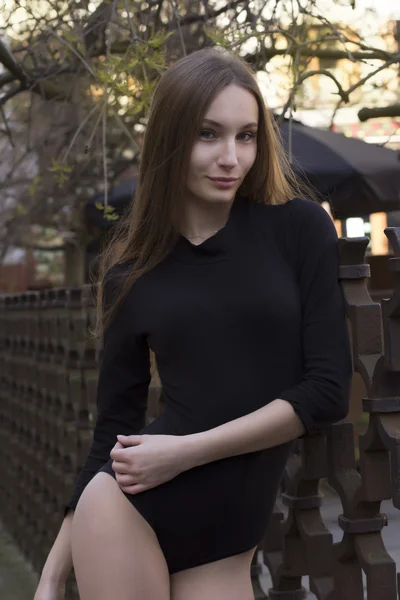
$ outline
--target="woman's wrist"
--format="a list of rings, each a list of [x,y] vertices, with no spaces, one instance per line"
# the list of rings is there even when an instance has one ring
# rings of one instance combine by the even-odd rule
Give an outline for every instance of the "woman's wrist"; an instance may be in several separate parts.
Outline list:
[[[206,442],[204,432],[199,433],[186,435],[182,438],[184,442],[184,461],[186,464],[186,470],[205,464],[208,460],[208,456],[206,456]]]

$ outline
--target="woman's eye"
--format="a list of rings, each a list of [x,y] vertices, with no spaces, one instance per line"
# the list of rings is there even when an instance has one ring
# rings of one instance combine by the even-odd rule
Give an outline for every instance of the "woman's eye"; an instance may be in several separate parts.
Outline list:
[[[207,134],[211,134],[213,137],[214,133],[212,131],[208,130],[202,130],[200,133],[200,137],[205,137],[206,139],[210,139],[209,135]]]
[[[252,133],[248,132],[244,133],[239,135],[248,136],[246,140],[244,141],[248,141],[254,138],[256,136]]]
[[[207,139],[211,139],[215,137],[215,133],[213,131],[209,130],[201,130],[200,133],[200,137]],[[255,137],[255,134],[250,132],[244,132],[246,133],[239,134],[238,137],[240,139],[244,139],[244,141],[249,141]],[[245,139],[242,137],[246,135]]]

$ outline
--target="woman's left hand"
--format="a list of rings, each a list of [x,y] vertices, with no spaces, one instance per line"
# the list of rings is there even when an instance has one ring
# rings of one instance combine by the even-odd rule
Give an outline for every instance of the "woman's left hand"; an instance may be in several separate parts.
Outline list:
[[[130,494],[136,494],[152,488],[172,479],[182,472],[192,467],[185,452],[184,436],[162,435],[144,435],[117,436],[118,441],[109,455],[113,460],[112,467],[116,474],[116,480],[123,492]]]

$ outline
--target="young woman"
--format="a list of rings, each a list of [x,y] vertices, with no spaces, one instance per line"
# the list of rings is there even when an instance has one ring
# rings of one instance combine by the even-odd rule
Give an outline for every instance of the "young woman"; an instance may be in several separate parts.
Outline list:
[[[81,600],[250,600],[253,596],[250,577],[251,559],[265,531],[293,439],[317,431],[346,416],[349,386],[352,370],[343,302],[338,281],[337,234],[328,214],[315,202],[299,197],[299,189],[283,154],[270,114],[266,109],[253,73],[241,59],[224,51],[206,49],[183,58],[162,76],[154,95],[143,147],[139,184],[131,212],[104,255],[99,284],[98,324],[104,335],[104,351],[98,385],[98,415],[92,447],[67,508],[66,517],[44,568],[35,600],[62,599],[63,584],[73,561]],[[166,410],[147,427],[143,427],[149,376],[149,347],[155,352]]]

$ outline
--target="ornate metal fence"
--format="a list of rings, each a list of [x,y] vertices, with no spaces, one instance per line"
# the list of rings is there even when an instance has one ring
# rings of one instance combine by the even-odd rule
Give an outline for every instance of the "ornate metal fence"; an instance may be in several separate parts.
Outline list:
[[[390,263],[397,276],[393,297],[380,305],[371,301],[366,284],[370,267],[363,262],[368,239],[340,240],[341,276],[352,338],[354,367],[365,381],[369,396],[363,400],[363,408],[369,415],[368,430],[360,439],[360,458],[358,466],[355,459],[353,427],[348,421],[335,424],[326,435],[321,433],[303,439],[289,460],[284,477],[284,492],[281,498],[287,509],[286,518],[277,506],[261,547],[274,582],[268,596],[272,600],[301,600],[307,596],[301,577],[309,576],[310,588],[319,600],[360,600],[364,598],[362,572],[366,575],[367,600],[397,600],[396,565],[385,549],[380,533],[387,519],[380,511],[381,500],[393,498],[394,507],[400,507],[400,230],[389,227],[386,231],[394,253]],[[88,450],[95,413],[94,405],[100,349],[86,333],[94,311],[92,292],[90,286],[75,289],[60,289],[3,296],[0,300],[0,464],[0,516],[33,566],[40,571],[61,523],[62,508]],[[318,483],[324,477],[340,496],[343,509],[337,520],[343,532],[342,540],[335,544],[320,514],[322,499]],[[159,413],[157,375],[154,371],[149,398],[148,422]],[[252,571],[255,594],[258,599],[266,598],[258,582],[259,566],[254,559]],[[77,597],[72,585],[68,597]]]

